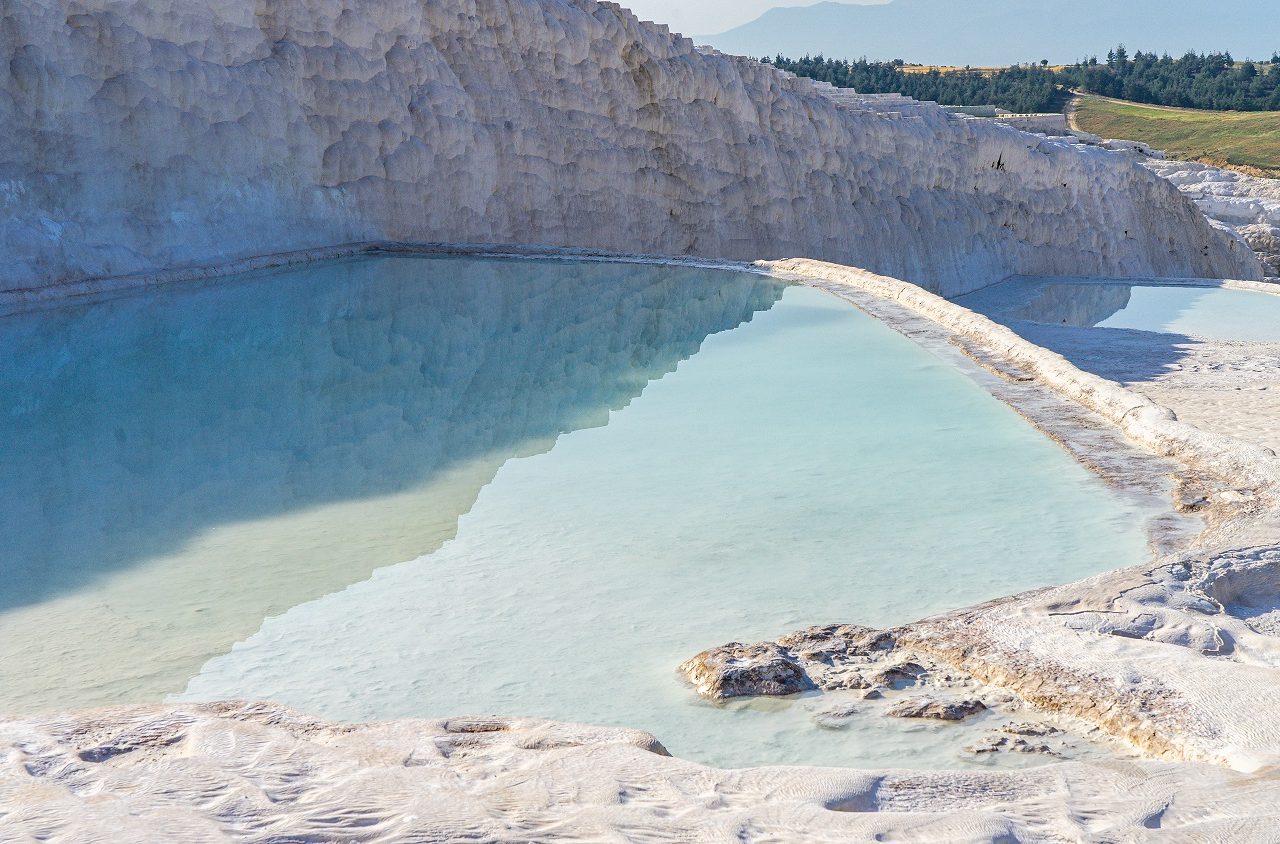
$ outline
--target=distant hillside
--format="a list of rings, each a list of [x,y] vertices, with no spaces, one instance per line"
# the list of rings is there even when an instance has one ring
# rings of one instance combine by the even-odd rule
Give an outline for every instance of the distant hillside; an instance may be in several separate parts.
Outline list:
[[[839,58],[900,59],[929,64],[996,66],[1047,59],[1056,64],[1103,54],[1118,41],[1176,55],[1190,49],[1229,51],[1237,57],[1269,58],[1280,46],[1280,2],[1269,0],[1078,0],[1069,4],[1055,0],[896,0],[884,5],[855,5],[826,2],[814,6],[773,9],[754,22],[722,34],[696,38],[726,52],[754,56],[822,54]]]

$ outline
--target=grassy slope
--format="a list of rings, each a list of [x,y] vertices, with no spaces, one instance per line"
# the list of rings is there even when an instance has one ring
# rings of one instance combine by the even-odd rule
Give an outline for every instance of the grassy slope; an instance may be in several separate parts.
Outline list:
[[[1280,176],[1280,112],[1221,112],[1151,107],[1085,95],[1077,100],[1075,120],[1080,129],[1105,137],[1139,141],[1166,152],[1172,157],[1234,167],[1239,169],[1265,171],[1259,175]]]

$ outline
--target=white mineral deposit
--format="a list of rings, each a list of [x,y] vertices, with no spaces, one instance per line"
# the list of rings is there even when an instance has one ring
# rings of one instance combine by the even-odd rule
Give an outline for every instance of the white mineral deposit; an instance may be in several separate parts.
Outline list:
[[[857,95],[702,47],[613,3],[576,0],[6,0],[0,34],[0,426],[1,591],[0,841],[1240,841],[1277,841],[1280,808],[1280,341],[1185,328],[1105,326],[1146,285],[1271,298],[1280,238],[1280,183],[964,118],[897,95]],[[716,767],[679,755],[688,729],[664,736],[590,712],[662,715],[775,726],[756,767]],[[963,747],[968,767],[843,766],[784,752],[791,749],[893,736],[909,747]],[[898,393],[926,436],[982,452],[963,465],[945,448],[877,450],[858,405],[891,404]],[[1006,552],[1007,535],[1085,536],[1072,583],[1035,578],[1034,542]],[[942,514],[965,524],[1008,512],[1010,495],[1027,502],[991,540],[985,593]],[[701,530],[627,490],[665,475],[685,479],[680,517],[704,505],[720,529]],[[764,335],[777,388],[703,365]],[[434,712],[427,703],[441,683],[499,690],[472,712]],[[929,463],[977,466],[953,490],[921,490]],[[885,617],[858,617],[832,596],[884,588]],[[1040,497],[1084,502],[1079,524],[1054,524]],[[804,381],[846,370],[895,374],[874,393],[850,380]],[[875,534],[879,581],[847,563]],[[974,607],[933,606],[945,574]],[[465,640],[442,646],[429,622],[454,618]],[[521,684],[537,685],[536,701],[567,716],[519,710]],[[641,428],[661,400],[694,410]],[[807,517],[845,531],[795,537]],[[708,609],[686,626],[679,610],[692,594]],[[994,466],[1016,473],[1033,488],[993,482]],[[655,430],[686,447],[652,452]],[[728,455],[710,482],[695,472]],[[582,518],[558,523],[557,502]]]

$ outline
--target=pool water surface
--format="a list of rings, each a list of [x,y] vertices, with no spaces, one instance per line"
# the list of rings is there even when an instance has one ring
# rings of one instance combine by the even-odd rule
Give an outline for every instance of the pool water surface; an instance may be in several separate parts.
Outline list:
[[[505,713],[649,729],[677,755],[722,766],[786,763],[913,766],[963,764],[964,731],[881,720],[834,733],[815,726],[807,699],[718,707],[699,701],[674,675],[679,662],[709,645],[774,637],[801,627],[842,621],[881,627],[1146,560],[1148,505],[1119,496],[955,367],[835,297],[758,275],[706,269],[587,262],[395,257],[342,262],[0,318],[0,442],[5,443],[0,500],[0,708],[9,712],[161,700],[270,699],[339,720]]]
[[[1027,321],[1046,324],[1135,330],[1180,335],[1211,340],[1280,343],[1280,286],[1275,294],[1252,290],[1153,283],[1063,282],[1019,278],[957,299],[958,303],[1003,322]]]

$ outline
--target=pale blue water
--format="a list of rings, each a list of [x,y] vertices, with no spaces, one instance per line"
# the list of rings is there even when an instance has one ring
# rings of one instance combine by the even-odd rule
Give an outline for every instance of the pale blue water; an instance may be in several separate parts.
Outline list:
[[[679,661],[714,643],[771,637],[815,623],[895,624],[1010,593],[1144,561],[1146,506],[1120,498],[957,369],[838,299],[759,276],[697,269],[593,263],[393,258],[341,263],[0,319],[0,443],[5,443],[0,508],[0,711],[163,699],[265,698],[338,719],[514,714],[649,728],[676,753],[716,764],[951,764],[972,734],[881,719],[835,734],[813,726],[809,701],[721,709],[699,702],[673,675]]]
[[[1266,342],[1280,342],[1280,295],[1247,290],[1135,283],[1127,284],[1101,282],[1051,283],[1021,278],[956,300],[960,303],[1004,321],[1028,321],[1048,324],[1126,329],[1175,334],[1214,340]]]

